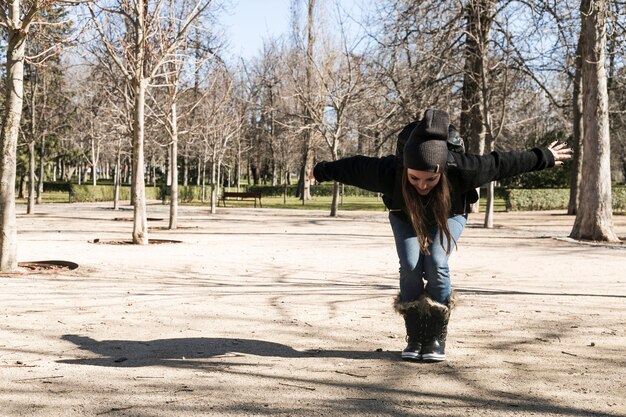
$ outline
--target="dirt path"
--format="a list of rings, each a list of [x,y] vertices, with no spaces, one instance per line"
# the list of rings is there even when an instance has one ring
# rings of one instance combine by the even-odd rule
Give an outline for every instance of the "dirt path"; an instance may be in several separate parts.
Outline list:
[[[34,216],[19,215],[19,261],[59,259],[80,264],[75,272],[0,277],[0,416],[8,416],[408,416],[626,416],[626,248],[580,245],[565,240],[574,218],[556,213],[497,213],[495,230],[479,229],[480,216],[473,216],[452,259],[453,285],[462,298],[451,319],[446,362],[439,364],[405,363],[398,358],[404,342],[402,319],[391,311],[391,301],[397,290],[397,261],[386,213],[344,213],[332,220],[323,212],[280,211],[261,209],[223,209],[211,216],[205,208],[180,208],[180,230],[167,231],[167,206],[149,205],[151,238],[179,240],[183,243],[145,246],[91,244],[92,240],[130,239],[131,210],[111,211],[107,205],[46,205]],[[616,217],[618,235],[626,237],[626,218]]]

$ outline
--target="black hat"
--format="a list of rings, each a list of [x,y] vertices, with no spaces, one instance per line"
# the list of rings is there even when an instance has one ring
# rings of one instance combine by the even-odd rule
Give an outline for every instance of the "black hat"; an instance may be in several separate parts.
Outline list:
[[[445,171],[448,154],[447,140],[449,125],[449,117],[446,111],[435,109],[427,109],[424,114],[423,118],[412,131],[408,140],[404,148],[404,167],[421,171],[440,172]]]

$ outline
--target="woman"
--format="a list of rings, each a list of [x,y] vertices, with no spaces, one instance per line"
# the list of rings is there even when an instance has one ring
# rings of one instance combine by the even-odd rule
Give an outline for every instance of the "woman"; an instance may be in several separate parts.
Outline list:
[[[556,141],[546,148],[538,148],[522,152],[494,152],[482,156],[448,151],[447,139],[451,128],[447,112],[430,108],[410,132],[406,129],[399,135],[409,135],[402,156],[390,156],[379,158],[360,156],[351,157],[332,162],[320,162],[314,168],[313,175],[318,182],[333,180],[383,194],[383,200],[389,211],[389,218],[400,263],[400,291],[394,302],[394,309],[404,317],[408,344],[402,352],[402,359],[432,361],[445,361],[445,344],[452,301],[448,259],[466,224],[469,204],[475,202],[474,189],[489,182],[523,173],[562,165],[564,160],[571,158],[572,151]]]

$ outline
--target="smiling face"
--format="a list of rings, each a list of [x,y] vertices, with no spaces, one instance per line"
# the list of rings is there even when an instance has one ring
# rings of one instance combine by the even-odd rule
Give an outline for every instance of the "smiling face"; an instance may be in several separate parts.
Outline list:
[[[409,182],[417,191],[420,195],[424,196],[428,194],[439,182],[441,178],[441,174],[427,171],[421,171],[408,168],[407,171],[407,177]]]

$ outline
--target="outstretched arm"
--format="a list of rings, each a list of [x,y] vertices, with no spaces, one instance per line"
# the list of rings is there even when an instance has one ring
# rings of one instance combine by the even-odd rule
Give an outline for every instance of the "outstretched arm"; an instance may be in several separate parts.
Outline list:
[[[553,155],[555,162],[555,166],[562,166],[565,160],[570,159],[573,153],[573,149],[567,147],[566,143],[560,143],[554,140],[548,148]]]
[[[495,180],[510,177],[527,172],[536,171],[563,165],[563,161],[571,158],[572,150],[562,143],[556,141],[546,148],[535,148],[529,151],[497,152],[481,155],[450,153],[453,161],[449,166],[461,172],[462,181],[467,189],[474,188]]]
[[[313,173],[314,177],[318,182],[331,181],[333,180],[348,185],[353,185],[366,190],[375,192],[388,193],[393,190],[394,168],[394,157],[377,158],[361,156],[354,156],[330,162],[320,162],[314,168]]]

